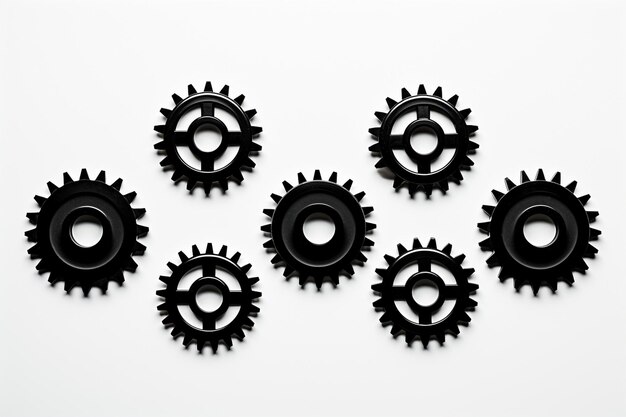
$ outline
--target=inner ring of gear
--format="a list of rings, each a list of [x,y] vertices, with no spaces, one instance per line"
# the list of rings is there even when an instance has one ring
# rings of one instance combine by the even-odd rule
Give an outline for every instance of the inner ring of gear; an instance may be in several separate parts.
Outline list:
[[[209,343],[215,353],[220,342],[224,343],[229,349],[232,345],[232,337],[244,338],[243,328],[250,329],[255,323],[249,318],[260,311],[252,302],[262,294],[252,289],[258,278],[248,278],[247,273],[251,267],[249,263],[241,267],[237,263],[240,257],[239,251],[230,258],[227,257],[227,249],[225,245],[216,255],[210,243],[205,253],[201,253],[196,245],[192,247],[192,258],[179,251],[181,265],[167,263],[172,272],[171,276],[163,276],[159,279],[166,284],[166,288],[156,292],[164,301],[157,309],[167,314],[162,324],[173,327],[171,334],[174,338],[183,334],[183,344],[187,347],[195,340],[199,352]],[[214,287],[222,297],[221,303],[214,311],[206,311],[198,304],[197,295],[206,286]],[[180,282],[188,273],[199,268],[202,272],[202,277],[195,280],[186,291],[179,289]],[[217,269],[222,269],[236,280],[240,288],[236,290],[231,289],[224,281],[216,276]],[[202,324],[200,328],[184,318],[179,308],[181,306],[189,306],[193,314]],[[230,322],[218,327],[217,322],[232,307],[239,307],[237,314]]]
[[[552,181],[546,181],[543,173],[540,169],[536,181],[531,181],[526,174],[522,172],[522,183],[516,186],[511,180],[506,179],[508,192],[504,193],[494,190],[493,194],[497,201],[496,206],[483,206],[490,218],[490,222],[478,224],[480,229],[489,234],[489,238],[481,243],[481,248],[495,252],[488,261],[489,266],[501,265],[500,278],[514,277],[517,290],[525,283],[529,283],[536,294],[542,284],[546,284],[555,292],[559,279],[573,284],[572,270],[585,271],[587,267],[582,258],[586,256],[593,257],[597,251],[589,242],[597,238],[600,232],[590,227],[590,221],[594,220],[598,213],[586,211],[584,205],[588,197],[578,198],[573,192],[576,186],[575,181],[566,187],[560,185],[560,173],[556,174]],[[532,245],[524,234],[524,226],[529,219],[537,215],[543,215],[550,219],[556,230],[555,238],[545,246]]]
[[[451,257],[451,245],[447,245],[441,250],[437,249],[436,241],[432,238],[425,249],[419,241],[415,238],[412,250],[408,250],[402,245],[398,245],[398,258],[386,254],[385,258],[390,267],[375,270],[382,278],[382,282],[373,285],[371,289],[380,294],[380,298],[374,303],[374,307],[385,311],[379,320],[383,325],[392,324],[391,332],[395,337],[403,332],[409,345],[418,337],[425,348],[433,336],[443,345],[446,333],[459,334],[458,324],[468,324],[471,319],[466,312],[472,309],[478,304],[469,296],[478,289],[478,285],[468,282],[468,278],[472,275],[474,269],[464,269],[461,265],[465,255]],[[414,297],[413,290],[421,281],[435,286],[438,292],[437,298],[430,304],[421,304]],[[449,271],[454,277],[455,285],[449,285],[437,274],[431,270],[433,264],[439,265]],[[418,272],[412,274],[404,284],[395,285],[396,278],[406,268],[413,265],[418,265]],[[433,322],[433,315],[440,311],[446,300],[454,300],[454,306],[445,317]],[[413,313],[418,316],[418,322],[403,315],[395,303],[399,301],[405,301]]]
[[[362,208],[359,202],[364,196],[364,192],[353,195],[349,190],[352,182],[348,182],[342,186],[336,183],[336,173],[327,181],[321,180],[321,174],[316,170],[313,181],[306,181],[303,175],[299,173],[299,184],[294,187],[285,182],[283,184],[287,193],[281,197],[276,195],[272,196],[277,203],[276,209],[263,211],[271,218],[271,223],[262,227],[263,231],[271,234],[271,240],[265,243],[265,247],[277,251],[272,263],[285,263],[285,277],[296,271],[300,276],[300,284],[304,285],[308,277],[312,277],[319,289],[325,277],[330,277],[335,286],[338,282],[338,275],[343,272],[350,274],[355,273],[351,265],[353,261],[365,262],[366,258],[361,251],[363,247],[374,245],[372,241],[366,238],[366,234],[376,226],[365,220],[367,214],[372,211],[371,207]],[[319,244],[311,241],[304,235],[304,225],[306,220],[313,215],[327,215],[335,226],[335,233],[327,242]]]
[[[68,292],[76,285],[80,285],[86,295],[94,285],[105,292],[109,281],[124,282],[123,270],[134,271],[137,266],[131,256],[144,253],[145,247],[135,240],[148,232],[147,228],[137,224],[137,219],[145,213],[145,209],[133,209],[130,204],[136,196],[134,192],[124,195],[119,192],[122,181],[118,180],[109,186],[105,181],[105,174],[103,170],[95,180],[90,180],[86,170],[81,170],[80,180],[75,181],[65,172],[64,177],[64,185],[60,188],[52,183],[47,183],[52,194],[47,198],[35,197],[42,209],[37,213],[29,213],[28,217],[36,228],[26,233],[29,239],[36,243],[29,251],[32,257],[42,259],[36,268],[41,272],[50,271],[49,281],[53,284],[61,280],[65,281],[65,288]],[[84,216],[91,216],[102,226],[102,237],[92,246],[86,247],[76,241],[72,229],[77,220]]]

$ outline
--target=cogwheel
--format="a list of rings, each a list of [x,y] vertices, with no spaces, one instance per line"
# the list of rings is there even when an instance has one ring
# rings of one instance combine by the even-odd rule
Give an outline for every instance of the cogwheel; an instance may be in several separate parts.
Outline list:
[[[123,182],[120,178],[110,185],[106,183],[105,172],[101,171],[95,180],[90,180],[87,171],[83,168],[78,181],[74,181],[67,172],[63,174],[64,184],[60,188],[51,182],[46,183],[51,194],[47,199],[38,195],[34,197],[41,210],[26,215],[35,228],[26,232],[28,240],[35,243],[28,251],[31,257],[41,259],[36,268],[40,273],[49,272],[49,282],[54,285],[57,281],[65,281],[64,289],[69,293],[73,287],[80,286],[86,296],[92,287],[98,287],[105,293],[111,280],[121,285],[124,280],[123,271],[135,271],[137,265],[131,257],[145,253],[145,246],[138,242],[137,238],[147,235],[148,228],[137,224],[137,220],[144,215],[145,209],[132,209],[131,203],[137,195],[134,191],[123,196],[119,191]],[[102,228],[102,236],[98,242],[89,247],[78,244],[73,235],[73,226],[87,217],[93,222],[99,223]]]
[[[589,268],[582,257],[594,258],[598,250],[588,242],[598,239],[601,232],[589,226],[599,214],[595,211],[586,211],[585,206],[590,196],[577,197],[574,193],[577,184],[575,180],[565,187],[561,185],[561,173],[557,172],[550,182],[546,180],[542,169],[539,169],[535,180],[531,181],[525,172],[521,171],[521,184],[516,185],[509,178],[505,179],[507,194],[493,189],[492,193],[497,202],[496,206],[483,205],[483,209],[490,218],[490,222],[478,223],[479,229],[490,236],[479,244],[483,250],[494,252],[486,263],[491,267],[500,266],[499,279],[503,281],[512,277],[517,291],[525,284],[529,284],[536,296],[541,285],[546,285],[555,293],[558,281],[563,281],[570,285],[574,282],[572,271],[583,273]],[[556,230],[556,235],[550,243],[544,246],[536,246],[529,242],[524,233],[524,225],[539,217],[552,223]]]
[[[203,91],[197,92],[191,83],[188,87],[188,97],[182,98],[176,94],[171,95],[176,106],[171,110],[162,108],[161,112],[167,119],[165,124],[154,127],[155,131],[163,135],[163,140],[153,146],[166,155],[160,164],[165,168],[173,168],[172,180],[177,182],[184,178],[187,178],[187,188],[191,193],[197,184],[201,183],[208,197],[212,186],[216,182],[225,192],[228,188],[228,179],[239,183],[243,180],[242,169],[250,170],[256,166],[250,157],[261,151],[261,146],[253,141],[254,137],[261,133],[262,127],[252,126],[250,122],[256,113],[255,109],[244,111],[241,106],[245,97],[240,95],[233,99],[228,96],[230,86],[226,85],[218,92],[213,91],[211,83],[207,82]],[[219,133],[221,141],[216,149],[208,151],[199,148],[194,135],[201,129],[210,129]],[[224,122],[215,116],[215,109],[224,110],[236,119],[239,126],[239,131],[231,131]],[[201,112],[201,116],[192,121],[187,130],[178,130],[178,125],[182,117],[198,107]],[[237,154],[226,165],[216,168],[216,161],[221,158],[229,147],[238,147]],[[199,166],[193,166],[184,160],[178,150],[185,146],[199,162]]]
[[[461,265],[466,255],[451,256],[452,246],[449,244],[438,250],[435,239],[431,238],[426,248],[418,240],[414,238],[412,249],[408,251],[403,245],[398,244],[398,257],[384,255],[389,266],[385,269],[376,269],[377,274],[382,278],[382,282],[372,285],[372,289],[381,296],[373,304],[376,309],[384,311],[379,321],[384,325],[392,324],[391,333],[394,337],[404,333],[407,344],[411,345],[417,337],[426,349],[431,338],[436,338],[442,346],[445,341],[445,334],[449,333],[455,336],[459,334],[458,324],[466,325],[472,320],[466,312],[473,310],[478,304],[469,296],[478,290],[478,285],[467,281],[475,269],[464,269]],[[430,305],[423,305],[415,299],[413,289],[423,285],[437,288],[437,298]],[[440,276],[431,270],[434,263],[449,271],[455,279],[455,285],[446,284]],[[412,266],[417,266],[418,270],[401,285],[395,283],[401,271]],[[454,300],[454,306],[443,318],[433,322],[433,316],[441,310],[446,300]],[[396,303],[403,300],[418,318],[417,322],[401,313]]]
[[[418,94],[413,96],[403,87],[402,98],[399,103],[390,98],[386,99],[389,109],[389,113],[375,112],[375,116],[380,120],[382,126],[371,128],[369,131],[377,142],[368,149],[380,158],[375,168],[389,168],[395,176],[393,185],[396,190],[406,184],[411,195],[422,189],[429,197],[436,186],[444,193],[448,190],[450,181],[458,184],[463,178],[460,170],[469,170],[473,163],[469,156],[480,146],[468,138],[478,130],[477,126],[465,124],[471,109],[457,110],[456,106],[458,98],[457,94],[446,100],[442,99],[442,90],[439,86],[432,95],[428,95],[423,85],[419,85]],[[418,152],[411,144],[411,138],[418,133],[430,133],[436,135],[437,143],[433,150],[427,153]],[[401,133],[393,133],[394,126],[400,117],[415,111],[415,119]],[[444,115],[454,126],[455,132],[445,132],[443,127],[431,117],[431,110]],[[454,153],[450,160],[442,166],[433,170],[432,166],[442,155],[445,149],[453,149]],[[393,151],[404,151],[412,164],[416,164],[416,169],[406,166]]]
[[[276,254],[272,260],[273,264],[285,265],[284,276],[288,277],[295,273],[299,274],[299,282],[303,287],[311,277],[319,290],[327,277],[334,285],[338,285],[338,278],[340,274],[354,275],[353,262],[364,263],[367,259],[362,251],[375,244],[365,236],[377,226],[366,221],[366,216],[373,211],[373,207],[361,207],[360,202],[365,195],[364,191],[353,195],[350,191],[352,180],[348,180],[343,186],[337,183],[337,173],[333,172],[328,181],[323,180],[319,170],[315,170],[313,180],[307,181],[302,173],[298,173],[298,183],[295,187],[286,181],[282,182],[286,193],[283,197],[272,193],[271,197],[277,204],[276,209],[266,209],[262,211],[271,219],[271,223],[262,226],[261,230],[269,234],[270,238],[263,246]],[[309,240],[304,233],[304,225],[308,218],[325,217],[334,224],[335,233],[326,243],[316,243]]]
[[[260,279],[256,277],[248,278],[247,273],[251,267],[250,263],[239,267],[240,252],[236,252],[231,258],[227,257],[227,247],[223,245],[218,253],[214,253],[212,244],[208,243],[205,253],[201,253],[196,245],[192,245],[192,258],[181,251],[179,255],[181,263],[177,265],[171,262],[167,264],[172,272],[170,276],[163,276],[159,278],[165,285],[164,289],[159,290],[155,293],[164,300],[157,308],[165,316],[162,322],[166,327],[172,327],[171,335],[176,338],[182,334],[184,347],[188,347],[194,340],[200,353],[206,344],[210,345],[215,354],[221,341],[229,350],[232,346],[232,336],[242,340],[245,336],[243,329],[251,329],[254,325],[252,318],[261,310],[252,302],[261,297],[261,293],[251,289]],[[221,304],[212,311],[205,310],[198,304],[197,297],[199,293],[208,289],[218,292],[222,298]],[[190,272],[197,269],[202,270],[202,276],[191,283],[187,290],[179,288],[182,279]],[[237,281],[238,289],[230,288],[224,281],[215,275],[219,269]],[[219,321],[229,309],[239,307],[234,318],[222,326]],[[198,324],[189,321],[181,312],[181,306],[189,307]]]

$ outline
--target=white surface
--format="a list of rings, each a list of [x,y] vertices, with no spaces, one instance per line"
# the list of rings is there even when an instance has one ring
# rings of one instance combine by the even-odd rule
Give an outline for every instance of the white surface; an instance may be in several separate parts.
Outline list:
[[[0,1],[0,96],[2,215],[0,248],[4,265],[0,287],[0,416],[259,416],[334,415],[357,416],[625,416],[624,303],[625,198],[623,194],[625,137],[624,30],[625,8],[618,1],[484,2],[264,1],[260,2],[68,1],[5,1]],[[33,194],[46,194],[46,180],[60,181],[64,170],[76,176],[82,166],[124,178],[124,191],[137,190],[136,206],[147,208],[148,250],[122,288],[112,285],[107,296],[66,295],[60,286],[50,287],[26,255],[26,212],[36,210]],[[490,189],[502,189],[505,175],[517,179],[522,168],[533,174],[538,167],[579,181],[579,194],[591,193],[590,209],[599,210],[599,255],[571,289],[561,285],[556,297],[544,288],[536,299],[527,286],[519,295],[486,267],[475,223],[486,220],[480,205],[491,203]],[[300,171],[310,176],[315,168],[355,180],[355,189],[368,191],[364,202],[375,207],[371,220],[378,225],[368,263],[337,288],[300,289],[295,281],[286,282],[262,248],[262,209],[274,205],[269,196]],[[367,129],[377,123],[372,112],[385,109],[385,96],[399,97],[401,86],[415,92],[420,81],[432,92],[438,84],[474,110],[469,121],[480,126],[475,169],[443,198],[437,191],[430,202],[393,191],[390,181],[375,171]],[[157,109],[171,106],[170,93],[184,94],[189,81],[200,87],[207,79],[246,95],[246,108],[258,108],[256,123],[264,127],[256,170],[225,196],[215,191],[208,200],[199,189],[192,197],[159,169],[152,126],[163,121]],[[261,278],[261,313],[244,341],[217,355],[187,351],[164,330],[156,310],[158,279],[179,250],[210,241],[239,250]],[[409,348],[379,324],[370,288],[384,253],[394,253],[396,242],[409,243],[414,236],[453,243],[455,253],[464,252],[480,286],[472,324],[443,347]]]

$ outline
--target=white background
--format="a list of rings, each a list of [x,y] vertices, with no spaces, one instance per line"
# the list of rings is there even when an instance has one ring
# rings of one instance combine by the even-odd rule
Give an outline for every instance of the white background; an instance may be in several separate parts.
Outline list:
[[[0,113],[2,202],[0,240],[3,269],[0,286],[0,416],[300,416],[336,415],[353,416],[617,416],[626,414],[624,264],[626,200],[623,193],[625,136],[624,25],[626,10],[618,1],[469,2],[281,1],[238,2],[92,1],[5,1],[0,1]],[[51,288],[27,255],[25,212],[38,210],[32,195],[47,195],[46,181],[60,183],[64,170],[76,177],[82,167],[125,179],[123,191],[138,191],[135,207],[147,207],[148,250],[122,288],[113,284],[106,296],[83,297],[79,289],[66,296],[61,284]],[[579,182],[578,194],[591,193],[590,209],[599,210],[599,255],[571,289],[561,284],[557,296],[544,288],[534,298],[528,286],[516,294],[510,281],[502,285],[476,243],[483,238],[474,225],[486,219],[480,205],[492,203],[490,189],[503,189],[505,175],[517,180],[522,168],[533,175],[538,167]],[[262,247],[263,208],[272,207],[270,192],[282,192],[281,180],[295,181],[298,170],[310,176],[315,168],[355,181],[354,189],[368,192],[363,203],[376,207],[370,220],[378,224],[368,262],[334,290],[328,283],[321,292],[284,279]],[[445,197],[436,191],[430,201],[396,191],[374,168],[368,128],[376,125],[374,110],[384,110],[387,95],[399,99],[401,86],[415,93],[420,82],[431,92],[440,84],[446,96],[459,93],[461,106],[474,109],[468,122],[478,125],[476,165]],[[246,108],[258,108],[256,123],[264,128],[256,170],[225,195],[215,192],[207,199],[199,189],[192,195],[160,169],[152,126],[163,122],[158,108],[172,106],[171,93],[185,94],[188,82],[200,88],[207,79],[246,95]],[[178,252],[208,241],[238,249],[260,277],[261,312],[252,331],[230,351],[200,355],[169,337],[156,310],[158,277]],[[441,347],[433,342],[428,350],[393,339],[372,307],[375,271],[399,241],[408,245],[414,236],[454,244],[454,253],[464,252],[480,286],[471,325]]]

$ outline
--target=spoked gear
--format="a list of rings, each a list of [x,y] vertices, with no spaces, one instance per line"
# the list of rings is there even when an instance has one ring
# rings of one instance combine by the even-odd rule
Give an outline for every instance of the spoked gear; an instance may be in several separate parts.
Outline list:
[[[460,170],[469,170],[474,164],[469,155],[475,152],[479,145],[470,140],[470,136],[478,130],[477,126],[465,124],[471,109],[457,110],[456,106],[458,99],[457,94],[445,101],[442,97],[442,88],[438,86],[433,95],[428,95],[424,86],[420,84],[417,95],[411,95],[404,87],[401,92],[403,98],[398,102],[391,98],[386,99],[389,109],[389,113],[375,112],[375,116],[380,120],[382,126],[371,128],[369,131],[377,142],[368,149],[382,158],[375,164],[376,168],[389,168],[395,175],[393,186],[398,189],[407,183],[409,192],[413,196],[420,188],[429,197],[436,185],[444,194],[448,190],[450,181],[458,184],[463,178]],[[433,133],[437,139],[437,145],[430,153],[419,153],[411,144],[411,136],[421,132]],[[441,125],[430,118],[431,111],[439,112],[448,118],[454,126],[455,133],[445,133]],[[414,111],[417,117],[399,134],[393,134],[392,129],[400,117]],[[455,149],[454,156],[442,167],[432,171],[431,165],[442,153],[446,149]],[[416,164],[417,170],[405,166],[394,154],[393,150],[403,150],[412,162]]]
[[[238,262],[241,255],[237,252],[229,258],[227,254],[227,247],[223,245],[218,253],[214,253],[212,244],[208,243],[205,253],[201,253],[196,245],[192,245],[192,258],[181,251],[179,255],[181,261],[179,265],[169,262],[168,266],[173,273],[169,276],[163,276],[159,278],[166,285],[165,289],[158,290],[156,294],[164,300],[157,309],[166,315],[162,322],[167,327],[173,326],[171,333],[174,339],[183,334],[183,344],[187,348],[194,340],[200,353],[206,344],[210,345],[215,354],[221,341],[230,350],[233,336],[242,341],[245,336],[243,329],[251,329],[254,325],[252,318],[261,310],[252,302],[261,297],[261,293],[251,289],[260,279],[256,277],[248,278],[247,273],[251,267],[250,263],[239,267]],[[219,307],[212,311],[206,311],[198,305],[197,296],[199,292],[210,287],[221,295],[222,301]],[[202,277],[194,281],[187,291],[178,288],[181,280],[188,272],[199,268],[202,272]],[[236,290],[229,288],[224,281],[216,276],[216,269],[223,269],[236,280],[240,288]],[[181,314],[179,306],[188,306],[193,314],[202,324],[202,329],[187,321]],[[234,318],[224,326],[218,327],[217,322],[232,306],[239,306],[239,310]]]
[[[287,278],[296,272],[299,276],[299,283],[304,286],[311,277],[319,290],[327,277],[334,285],[338,285],[340,274],[354,275],[353,262],[364,263],[368,258],[361,252],[375,243],[365,236],[377,226],[366,221],[366,216],[373,211],[373,207],[361,207],[360,202],[365,195],[364,191],[353,195],[350,191],[353,181],[349,180],[342,185],[337,184],[337,173],[333,172],[328,180],[323,180],[319,170],[315,170],[313,180],[307,181],[302,173],[298,173],[298,183],[295,187],[286,181],[282,181],[286,193],[283,197],[272,193],[271,198],[277,203],[276,209],[266,209],[262,211],[271,219],[271,223],[262,226],[261,230],[269,234],[271,238],[263,246],[276,253],[271,262],[285,267],[283,275]],[[323,216],[333,222],[335,229],[334,235],[325,243],[320,244],[310,241],[304,234],[303,227],[308,218]]]
[[[58,187],[51,182],[46,183],[51,194],[47,199],[38,195],[34,197],[41,210],[26,215],[35,228],[26,232],[28,240],[35,243],[28,251],[32,258],[41,258],[36,267],[40,273],[50,272],[48,281],[53,285],[60,280],[65,282],[64,289],[69,293],[73,287],[80,286],[86,296],[92,287],[98,287],[105,293],[111,280],[121,285],[124,280],[123,271],[134,271],[138,267],[131,256],[144,254],[145,246],[138,242],[137,238],[145,236],[148,231],[147,227],[137,224],[137,220],[144,215],[146,209],[132,209],[131,203],[137,195],[134,191],[124,195],[119,192],[122,182],[120,178],[110,185],[106,183],[105,172],[101,171],[95,180],[90,180],[87,171],[82,169],[79,180],[74,181],[67,172],[63,174],[64,185]],[[75,239],[72,231],[75,223],[86,218],[102,226],[102,236],[96,244],[90,247],[80,245]]]
[[[490,236],[479,244],[483,250],[494,252],[486,263],[491,267],[500,266],[499,278],[502,282],[508,278],[514,278],[514,285],[517,291],[525,284],[529,284],[536,296],[541,285],[546,285],[555,293],[558,281],[563,281],[570,285],[574,284],[573,271],[584,273],[588,268],[583,258],[593,258],[598,251],[589,241],[597,240],[601,232],[589,226],[599,214],[595,211],[586,211],[585,206],[590,197],[589,195],[578,197],[574,194],[577,182],[573,181],[565,187],[561,185],[561,173],[557,172],[551,180],[547,181],[542,169],[539,169],[535,180],[531,181],[525,172],[521,171],[521,182],[518,186],[508,178],[505,179],[507,190],[506,194],[496,190],[491,191],[497,202],[496,206],[484,205],[483,209],[490,218],[490,222],[478,223],[479,229]],[[529,242],[524,233],[525,222],[541,216],[554,224],[556,231],[554,239],[546,246],[536,246]]]
[[[228,96],[230,86],[226,85],[218,92],[213,91],[211,83],[207,82],[203,91],[199,92],[189,83],[188,90],[188,97],[183,99],[176,94],[171,95],[176,106],[171,110],[162,108],[161,112],[167,119],[165,125],[154,126],[155,130],[163,135],[163,140],[154,145],[155,149],[165,152],[166,156],[161,162],[161,166],[174,168],[172,180],[176,182],[186,177],[187,181],[187,190],[192,191],[197,184],[201,183],[208,197],[213,183],[217,183],[225,192],[228,188],[228,179],[239,183],[243,180],[242,169],[251,169],[256,166],[250,157],[261,150],[261,146],[253,141],[254,137],[261,133],[263,128],[251,125],[251,120],[256,113],[255,109],[244,111],[242,106],[245,96],[240,95],[233,99]],[[210,128],[219,132],[221,139],[219,146],[211,151],[200,150],[194,139],[195,133],[202,128]],[[215,108],[226,111],[235,118],[239,126],[240,131],[230,131],[224,122],[215,116]],[[196,108],[201,108],[201,116],[193,120],[186,131],[177,130],[177,125],[183,116]],[[191,152],[200,162],[200,169],[189,165],[181,156],[177,148],[182,146],[188,147]],[[233,159],[223,167],[215,169],[215,161],[223,156],[228,147],[239,147]]]
[[[411,249],[407,250],[403,245],[398,244],[398,257],[384,255],[389,266],[385,269],[376,269],[377,274],[382,277],[382,282],[372,285],[372,289],[381,296],[373,304],[375,308],[384,312],[379,321],[384,325],[392,324],[391,333],[394,337],[404,333],[407,344],[411,344],[418,337],[425,349],[432,338],[436,338],[441,345],[445,342],[445,334],[449,333],[455,336],[459,334],[458,324],[466,325],[472,320],[466,312],[473,310],[478,304],[469,296],[478,290],[478,285],[467,281],[475,269],[465,269],[461,265],[466,255],[451,256],[451,245],[445,245],[442,250],[437,249],[436,240],[431,238],[426,248],[415,238]],[[417,302],[413,295],[413,288],[423,285],[436,287],[438,294],[436,299],[431,305],[423,305]],[[437,274],[431,271],[431,264],[436,264],[446,269],[453,275],[456,285],[449,285]],[[396,286],[394,282],[402,270],[413,265],[418,265],[418,271],[409,277],[405,284]],[[443,318],[433,323],[433,315],[440,311],[446,300],[455,300],[452,310]],[[418,322],[404,316],[396,306],[396,301],[405,301],[418,318]]]

